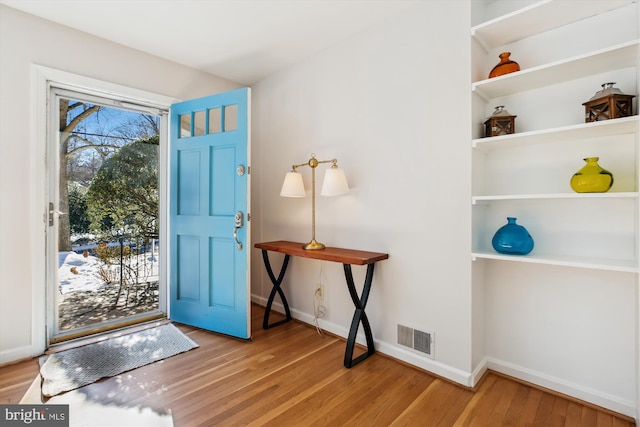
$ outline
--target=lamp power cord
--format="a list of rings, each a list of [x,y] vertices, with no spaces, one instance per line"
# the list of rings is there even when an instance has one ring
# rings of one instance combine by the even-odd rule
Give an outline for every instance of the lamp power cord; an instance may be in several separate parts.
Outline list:
[[[313,299],[314,319],[314,323],[317,332],[320,336],[324,336],[323,331],[319,324],[319,319],[324,317],[326,313],[326,307],[322,303],[323,297],[324,296],[320,294],[320,290],[316,288],[314,292]],[[319,279],[318,283],[322,283],[322,270],[323,262],[320,263]]]
[[[313,301],[314,309],[314,324],[319,335],[323,337],[323,332],[319,324],[319,319],[324,317],[326,312],[326,307],[321,304],[315,294],[314,295]]]

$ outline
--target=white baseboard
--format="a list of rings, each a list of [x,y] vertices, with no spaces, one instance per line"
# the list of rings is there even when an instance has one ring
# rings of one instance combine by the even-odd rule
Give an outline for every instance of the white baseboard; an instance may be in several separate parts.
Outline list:
[[[400,347],[374,338],[374,343],[376,351],[392,357],[435,374],[439,376],[468,387],[474,386],[474,375],[430,359],[408,349],[406,350]],[[320,319],[319,322],[321,328],[328,332],[346,339],[348,335],[350,326],[340,325]],[[297,310],[291,309],[291,313],[292,317],[305,323],[314,325],[314,317],[307,313]],[[252,301],[266,307],[267,299],[257,295],[252,295]],[[363,333],[357,335],[356,342],[366,346],[366,339]],[[279,312],[284,313],[284,309],[283,305],[274,302],[271,308]]]
[[[635,418],[637,409],[634,402],[593,389],[582,386],[565,380],[532,370],[497,359],[487,358],[487,367],[492,370],[566,395],[579,399],[624,415]]]
[[[326,331],[344,338],[348,335],[348,328],[329,322],[320,319],[322,329]],[[300,310],[290,309],[292,317],[305,323],[312,325],[314,325],[314,317],[307,313]],[[252,295],[252,302],[264,306],[267,304],[267,299],[257,295]],[[285,313],[284,306],[280,303],[273,302],[271,309],[281,313]],[[357,342],[365,345],[366,341],[363,335],[357,337]]]
[[[636,418],[636,407],[633,402],[619,397],[611,395],[538,372],[492,358],[486,358],[470,373],[438,362],[407,349],[379,340],[374,340],[377,351],[467,387],[474,387],[488,369],[576,398],[630,417]],[[344,338],[348,336],[348,328],[320,319],[320,325],[323,330]],[[307,313],[296,310],[291,310],[292,317],[306,323],[314,325],[314,318]],[[266,306],[267,299],[253,294],[251,299],[258,304]],[[284,307],[280,304],[273,303],[273,309],[280,312],[284,312]],[[364,345],[366,342],[363,334],[358,334],[357,342]]]
[[[21,346],[23,347],[13,348],[8,350],[0,351],[0,366],[8,363],[15,362],[20,360],[29,358],[34,357],[35,352],[32,346]]]
[[[474,370],[472,374],[472,377],[471,382],[473,385],[474,388],[479,382],[488,369],[488,363],[486,358],[485,357]]]
[[[457,368],[438,362],[430,358],[422,356],[416,352],[382,341],[376,340],[376,350],[384,354],[425,370],[430,372],[438,376],[457,383],[464,386],[469,387],[473,387],[473,375]]]

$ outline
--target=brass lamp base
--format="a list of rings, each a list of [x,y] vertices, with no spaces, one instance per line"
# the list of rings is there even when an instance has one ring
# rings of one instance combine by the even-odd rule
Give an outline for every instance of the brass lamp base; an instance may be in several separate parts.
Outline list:
[[[303,249],[308,250],[320,250],[325,248],[325,245],[316,241],[314,238],[312,241],[304,245],[303,244]]]

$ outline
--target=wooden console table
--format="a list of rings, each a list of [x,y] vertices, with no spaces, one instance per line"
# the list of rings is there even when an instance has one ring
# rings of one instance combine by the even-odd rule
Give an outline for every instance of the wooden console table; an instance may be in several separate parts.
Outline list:
[[[266,329],[277,326],[292,319],[286,298],[281,286],[290,257],[294,256],[341,263],[343,264],[348,289],[355,308],[346,346],[344,361],[344,367],[349,368],[375,353],[374,343],[371,328],[365,310],[371,287],[375,263],[389,258],[388,254],[329,247],[319,250],[305,250],[302,243],[286,241],[275,241],[254,244],[256,248],[261,249],[265,266],[273,287],[270,293],[265,311],[262,328]],[[367,265],[367,271],[361,297],[356,290],[352,274],[351,265]],[[285,319],[269,324],[269,316],[276,293],[280,295],[285,311]],[[362,323],[366,338],[367,346],[367,351],[354,359],[353,354],[356,341],[356,336],[360,323]],[[271,267],[268,255],[268,251],[283,253],[285,257],[280,272],[276,278]]]

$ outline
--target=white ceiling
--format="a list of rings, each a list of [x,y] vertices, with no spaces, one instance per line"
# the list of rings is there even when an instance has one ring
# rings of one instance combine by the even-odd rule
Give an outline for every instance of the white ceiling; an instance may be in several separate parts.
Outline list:
[[[16,0],[0,0],[1,4],[161,57],[244,84],[251,84],[277,71],[302,60],[404,9],[419,0]]]

